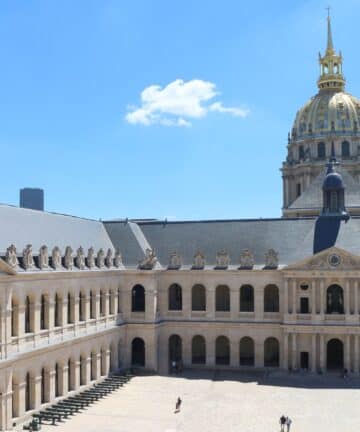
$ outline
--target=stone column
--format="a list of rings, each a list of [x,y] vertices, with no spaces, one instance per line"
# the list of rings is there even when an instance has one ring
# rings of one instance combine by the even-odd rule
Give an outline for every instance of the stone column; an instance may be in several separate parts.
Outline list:
[[[350,358],[350,336],[351,335],[347,334],[345,336],[345,341],[344,360],[344,366],[349,372],[351,367]]]
[[[264,340],[259,340],[255,339],[255,366],[258,367],[264,367]]]
[[[344,307],[345,317],[347,320],[350,314],[350,282],[348,279],[345,281],[345,285],[344,302]]]
[[[47,384],[45,392],[46,392],[46,399],[47,401],[52,402],[55,398],[55,387],[56,371],[53,369],[52,369],[47,372]]]
[[[26,383],[24,380],[23,382],[16,384],[15,385],[15,389],[17,396],[17,411],[18,417],[20,417],[24,415],[26,411],[25,399],[26,397]]]
[[[358,288],[359,290],[359,285],[357,280],[355,280],[353,281],[354,297],[354,313],[356,317],[358,317],[359,311],[359,295]]]
[[[98,380],[101,376],[102,375],[101,366],[102,359],[101,358],[101,352],[97,352],[99,353],[96,353],[96,358],[95,356],[96,362],[96,368],[95,379]]]
[[[295,278],[292,282],[292,314],[293,314],[295,319],[296,319],[297,309],[297,281]]]
[[[41,404],[41,386],[42,380],[41,373],[40,375],[31,377],[30,380],[30,403],[31,409],[37,409]]]
[[[261,286],[256,286],[256,284],[254,288],[255,294],[254,292],[255,298],[255,320],[258,321],[262,321],[264,317],[264,288],[261,284]]]
[[[325,358],[325,336],[324,334],[320,334],[320,339],[319,343],[320,351],[320,369],[323,371],[325,371],[326,367]]]
[[[47,317],[45,317],[45,327],[48,329],[53,329],[55,326],[55,303],[54,298],[48,295],[46,296],[47,308]]]
[[[311,283],[311,308],[312,320],[316,319],[316,280],[313,280]]]
[[[88,384],[91,380],[91,352],[90,355],[84,359],[84,365],[85,363],[84,370],[84,375],[85,381],[84,379],[84,384]]]
[[[93,291],[93,296],[95,303],[95,316],[97,320],[100,316],[100,293],[98,291],[94,290]]]
[[[311,353],[311,370],[312,372],[316,372],[317,367],[316,366],[317,353],[316,340],[316,334],[312,334],[311,339],[312,344]]]
[[[214,337],[210,337],[206,339],[206,366],[210,367],[214,367],[215,365],[215,339]]]
[[[297,369],[297,335],[296,333],[292,333],[292,369],[295,370]]]
[[[324,280],[320,280],[320,311],[321,319],[324,319],[325,309],[325,287]]]
[[[74,293],[74,296],[72,297],[73,321],[76,324],[80,323],[79,322],[79,293]]]
[[[231,320],[237,320],[239,316],[239,304],[240,306],[239,297],[239,288],[234,287],[230,287],[230,314]]]
[[[25,304],[22,303],[17,305],[18,317],[18,334],[19,338],[22,338],[24,336],[25,332]]]
[[[289,366],[288,360],[289,347],[288,349],[289,341],[289,334],[285,332],[284,331],[283,341],[284,339],[283,346],[284,346],[283,351],[283,362],[282,367],[287,370]]]
[[[208,286],[206,289],[206,317],[209,319],[214,320],[215,318],[215,287],[213,286]]]
[[[103,293],[103,297],[104,305],[103,304],[104,310],[104,316],[108,316],[109,314],[109,291],[104,289]]]
[[[69,371],[68,364],[59,364],[59,375],[60,373],[59,382],[59,393],[61,396],[65,396],[68,392],[69,391],[68,386],[68,375]]]
[[[80,375],[81,371],[80,364],[80,360],[75,360],[73,363],[73,373],[71,374],[72,380],[72,386],[73,390],[75,390],[79,389],[80,385]]]
[[[239,366],[239,341],[231,337],[230,340],[230,366],[234,368],[238,368]]]
[[[86,322],[90,320],[90,297],[89,292],[88,290],[85,294],[83,299],[84,303],[83,307],[84,309],[84,317]]]
[[[192,301],[191,295],[192,293],[192,287],[187,284],[182,287],[182,302],[183,302],[182,306],[182,311],[184,318],[184,319],[188,320],[191,319]]]
[[[105,375],[108,376],[110,371],[111,355],[111,350],[109,349],[107,349],[105,353],[105,357],[104,359],[105,363],[104,368]]]
[[[354,337],[354,369],[353,367],[354,373],[359,373],[359,336],[355,334]]]
[[[285,279],[284,282],[284,315],[286,316],[289,312],[289,308],[288,291],[288,285],[289,287],[288,279]]]

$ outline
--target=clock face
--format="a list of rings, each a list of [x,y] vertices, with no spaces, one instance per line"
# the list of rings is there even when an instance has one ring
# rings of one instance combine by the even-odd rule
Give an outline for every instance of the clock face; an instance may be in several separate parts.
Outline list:
[[[335,254],[331,254],[330,256],[329,254],[328,261],[329,265],[333,267],[337,267],[341,262],[341,259],[339,255]]]

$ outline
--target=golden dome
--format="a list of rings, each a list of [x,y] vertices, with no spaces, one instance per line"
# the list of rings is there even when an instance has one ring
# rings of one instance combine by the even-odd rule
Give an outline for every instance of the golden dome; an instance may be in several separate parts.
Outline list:
[[[317,95],[310,99],[297,113],[292,131],[292,137],[294,141],[310,138],[329,136],[330,134],[337,135],[352,135],[357,132],[360,124],[360,100],[350,94],[343,92],[328,92],[320,91]]]

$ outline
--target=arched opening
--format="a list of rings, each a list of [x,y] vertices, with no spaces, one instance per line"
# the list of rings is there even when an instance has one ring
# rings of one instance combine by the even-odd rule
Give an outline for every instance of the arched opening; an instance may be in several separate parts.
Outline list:
[[[279,291],[277,286],[275,285],[268,285],[265,287],[264,294],[264,312],[279,312]]]
[[[332,339],[328,341],[327,346],[327,369],[332,370],[336,370],[343,369],[344,365],[343,360],[343,342],[338,339]]]
[[[96,317],[96,297],[91,289],[90,294],[90,319],[95,319]]]
[[[350,156],[350,143],[347,141],[343,141],[341,145],[341,152],[342,158],[349,158]]]
[[[230,363],[230,345],[229,340],[227,337],[223,336],[219,336],[216,340],[216,365],[229,365]]]
[[[169,310],[172,310],[177,311],[182,310],[182,289],[180,285],[178,284],[173,284],[169,287],[168,294],[168,306]]]
[[[105,316],[105,294],[103,290],[100,290],[100,316]]]
[[[81,291],[79,294],[79,321],[85,321],[85,300],[84,295]]]
[[[109,315],[113,315],[114,313],[114,295],[113,290],[109,290],[109,302],[108,309]]]
[[[325,143],[323,142],[319,142],[317,146],[317,157],[320,159],[324,159],[326,156],[326,152]]]
[[[57,293],[55,294],[54,311],[54,325],[55,327],[59,327],[61,324],[61,302],[59,297]]]
[[[13,378],[12,383],[12,418],[15,418],[19,416],[19,393],[19,389],[18,385]]]
[[[25,410],[28,411],[31,409],[31,380],[30,373],[28,373],[26,374],[25,385]]]
[[[143,339],[137,337],[133,339],[132,344],[132,366],[143,367],[145,366],[145,344]]]
[[[216,311],[230,311],[230,291],[228,286],[224,285],[220,285],[216,287]]]
[[[60,367],[58,363],[56,363],[55,368],[55,397],[59,397],[61,395],[60,388]]]
[[[25,300],[25,333],[29,333],[32,331],[31,318],[31,305],[29,296],[27,296]]]
[[[171,335],[169,338],[168,347],[169,345],[169,366],[171,367],[172,363],[175,362],[177,367],[181,366],[182,358],[182,341],[180,336],[178,335]]]
[[[96,380],[97,378],[97,354],[94,352],[92,352],[90,356],[90,377],[91,381]]]
[[[49,327],[49,321],[48,319],[49,315],[48,310],[49,306],[48,302],[47,295],[41,295],[40,316],[40,328],[43,329],[48,329]]]
[[[45,368],[42,368],[41,373],[41,402],[42,404],[46,402],[46,373]]]
[[[11,314],[11,336],[13,337],[18,336],[19,322],[19,311],[18,302],[13,298],[12,297]]]
[[[192,364],[206,364],[206,342],[204,337],[200,335],[197,335],[193,337],[192,342]]]
[[[86,373],[86,366],[85,361],[86,361],[84,357],[82,356],[80,356],[80,385],[85,385],[87,380]]]
[[[107,373],[107,366],[106,368],[107,360],[107,353],[105,349],[101,349],[100,364],[100,366],[101,376],[105,376]]]
[[[264,366],[267,367],[279,367],[279,343],[277,339],[273,337],[270,337],[265,340],[264,345]]]
[[[143,286],[138,284],[139,285],[135,285],[132,289],[132,312],[145,312],[145,290]]]
[[[192,287],[192,311],[205,311],[206,309],[206,291],[204,286],[199,284],[197,284]]]
[[[243,312],[254,312],[254,290],[252,286],[250,285],[242,285],[240,289],[240,311]]]
[[[118,288],[117,295],[117,313],[121,313],[121,292],[120,288]]]
[[[73,323],[73,314],[72,312],[74,303],[73,298],[70,293],[68,293],[67,304],[67,323],[69,324]]]
[[[343,290],[339,285],[336,284],[330,285],[327,290],[327,314],[342,314],[344,313],[343,302]]]
[[[300,145],[299,148],[299,158],[300,160],[304,159],[305,155],[305,153],[303,145]]]
[[[254,366],[255,357],[254,350],[254,342],[252,338],[248,337],[242,337],[240,341],[240,357],[239,361],[241,366]]]
[[[68,381],[68,391],[70,391],[74,390],[74,376],[73,363],[70,358],[68,361],[68,377],[67,375]]]

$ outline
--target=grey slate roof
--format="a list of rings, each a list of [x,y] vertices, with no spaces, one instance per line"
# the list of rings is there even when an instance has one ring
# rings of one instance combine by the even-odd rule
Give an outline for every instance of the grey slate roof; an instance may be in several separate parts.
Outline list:
[[[64,255],[66,246],[71,246],[74,251],[81,245],[86,251],[89,247],[93,246],[96,251],[101,248],[106,252],[107,248],[115,249],[102,223],[98,221],[34,210],[5,205],[0,205],[0,255],[5,255],[6,249],[12,244],[16,245],[17,251],[20,255],[24,247],[28,244],[32,245],[34,255],[37,255],[39,250],[42,245],[48,246],[50,253],[53,246],[58,246]]]
[[[309,186],[289,207],[291,209],[316,209],[320,211],[322,207],[323,197],[322,186],[326,173],[326,169],[324,169]],[[345,168],[340,165],[336,167],[336,171],[341,174],[345,185],[345,208],[360,207],[360,184],[356,182],[354,178],[348,172]]]
[[[230,255],[231,263],[234,267],[239,265],[239,256],[243,249],[249,249],[255,254],[255,265],[260,267],[264,265],[266,252],[272,247],[278,254],[280,265],[287,265],[301,260],[312,255],[313,253],[316,218],[238,220],[173,222],[142,222],[138,224],[151,247],[155,249],[156,254],[162,266],[167,267],[170,252],[176,251],[181,255],[184,268],[188,268],[192,265],[194,253],[199,249],[205,254],[207,265],[215,266],[216,253],[224,248]],[[115,246],[120,248],[123,256],[124,263],[128,266],[135,266],[144,255],[129,225],[113,221],[104,223]],[[347,250],[352,253],[360,255],[360,218],[354,217],[347,222],[341,221],[339,231],[334,237],[332,245]]]

